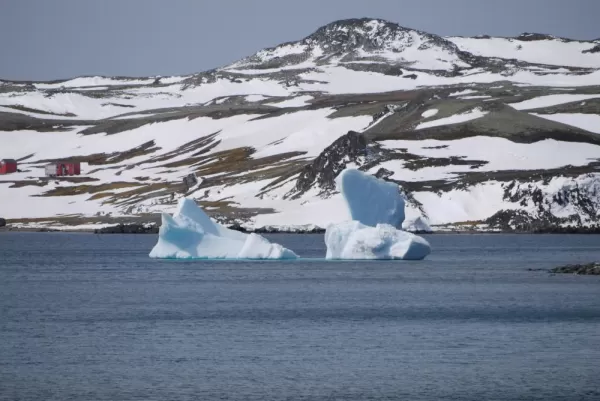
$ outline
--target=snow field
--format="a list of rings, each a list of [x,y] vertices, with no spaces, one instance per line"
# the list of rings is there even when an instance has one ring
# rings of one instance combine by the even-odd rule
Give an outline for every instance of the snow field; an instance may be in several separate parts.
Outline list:
[[[491,38],[487,39],[479,38],[450,37],[446,39],[453,42],[462,50],[479,56],[521,60],[532,63],[566,66],[593,68],[600,68],[600,53],[583,53],[583,51],[593,48],[593,44],[582,42],[563,42],[559,39],[547,40],[524,41],[508,38]]]
[[[538,97],[520,102],[508,104],[517,110],[527,110],[552,106],[579,101],[583,101],[589,99],[600,98],[600,94],[594,94],[590,95],[582,94],[557,94],[553,95],[550,95]]]
[[[457,114],[449,117],[438,119],[421,123],[415,128],[416,130],[438,126],[456,124],[465,122],[486,116],[487,112],[483,112],[480,108],[476,108],[469,111],[461,114]]]
[[[550,120],[561,123],[573,126],[593,133],[600,134],[600,115],[593,114],[571,113],[564,113],[548,114],[550,115],[532,113],[533,115]]]

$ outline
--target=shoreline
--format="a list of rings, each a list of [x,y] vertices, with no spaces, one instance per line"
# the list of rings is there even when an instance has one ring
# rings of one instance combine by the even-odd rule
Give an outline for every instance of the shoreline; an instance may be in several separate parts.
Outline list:
[[[26,233],[30,232],[37,233],[82,233],[102,235],[113,235],[117,234],[134,235],[157,235],[159,227],[157,225],[145,226],[142,224],[126,224],[96,228],[84,227],[80,228],[76,227],[61,226],[60,228],[50,227],[12,227],[8,225],[4,227],[0,227],[0,234],[11,232]],[[406,231],[413,234],[420,235],[443,235],[454,234],[462,235],[495,234],[545,235],[560,234],[589,235],[600,235],[600,228],[574,228],[550,227],[547,229],[541,229],[528,231],[518,230],[447,230],[421,231]],[[314,228],[307,230],[282,230],[271,228],[260,228],[252,230],[243,229],[234,225],[226,228],[246,233],[267,234],[292,234],[305,235],[316,234],[323,235],[326,229]]]

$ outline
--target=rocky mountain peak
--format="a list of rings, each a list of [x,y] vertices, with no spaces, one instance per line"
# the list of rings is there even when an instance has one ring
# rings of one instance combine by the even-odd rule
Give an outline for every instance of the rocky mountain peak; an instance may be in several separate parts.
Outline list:
[[[359,61],[381,61],[386,63],[408,65],[416,64],[414,68],[451,70],[456,63],[461,64],[459,50],[455,44],[439,36],[404,27],[381,19],[368,18],[337,20],[317,29],[314,33],[299,41],[285,43],[275,47],[262,50],[254,55],[228,67],[231,68],[254,68],[261,69],[278,68],[301,64],[306,66]],[[425,65],[421,62],[425,59]]]
[[[362,41],[370,41],[375,42],[379,39],[384,39],[399,33],[418,32],[408,28],[403,27],[397,24],[380,19],[366,18],[355,18],[335,21],[321,27],[312,34],[305,38],[306,41],[312,41],[327,42],[331,41],[352,42],[355,40]]]
[[[415,45],[423,49],[433,46],[439,46],[447,50],[457,50],[455,45],[439,36],[404,27],[392,22],[379,19],[365,18],[335,21],[320,28],[302,41],[308,44],[319,45],[328,52],[345,52],[360,51],[371,52],[384,51],[401,52],[407,48]]]
[[[523,41],[535,41],[552,40],[571,41],[570,39],[562,38],[552,35],[548,34],[538,33],[524,32],[515,38],[516,40]]]

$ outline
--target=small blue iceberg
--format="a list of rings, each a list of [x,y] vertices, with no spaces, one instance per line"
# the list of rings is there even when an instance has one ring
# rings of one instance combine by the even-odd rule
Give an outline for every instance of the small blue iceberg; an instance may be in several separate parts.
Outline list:
[[[179,200],[177,209],[173,216],[163,213],[158,242],[151,251],[149,256],[153,258],[178,259],[295,259],[299,257],[294,252],[270,241],[255,233],[247,234],[228,229],[213,221],[192,199],[183,198]]]

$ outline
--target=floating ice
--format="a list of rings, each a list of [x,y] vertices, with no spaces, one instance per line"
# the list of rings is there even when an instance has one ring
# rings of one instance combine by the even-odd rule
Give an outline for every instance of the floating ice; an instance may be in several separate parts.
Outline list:
[[[379,224],[374,227],[367,226],[357,221],[351,221],[332,225],[327,228],[325,235],[325,241],[327,245],[326,259],[391,259],[420,260],[425,258],[431,251],[429,243],[423,238],[407,232],[399,230],[388,224]]]
[[[353,220],[337,224],[333,224],[326,228],[325,241],[327,248],[326,259],[398,259],[419,260],[425,258],[431,251],[429,243],[424,239],[413,234],[400,230],[405,217],[404,209],[405,205],[404,198],[400,192],[398,185],[377,178],[357,170],[347,168],[336,179],[336,183],[346,202]]]
[[[432,232],[432,230],[426,219],[421,216],[417,216],[414,220],[405,221],[402,228],[407,231],[420,232]]]
[[[163,258],[182,259],[199,258],[248,259],[294,259],[298,257],[295,253],[277,244],[271,243],[262,236],[255,234],[246,234],[226,228],[212,221],[194,201],[190,199],[184,198],[179,201],[177,210],[173,216],[163,213],[158,242],[151,251],[149,256],[155,258]]]
[[[400,194],[398,185],[388,182],[354,169],[346,169],[340,173],[336,179],[337,187],[342,194],[349,209],[352,219],[358,221],[367,226],[375,226],[378,224],[389,224],[395,227],[400,228],[405,217],[404,209],[405,203],[403,196]]]

